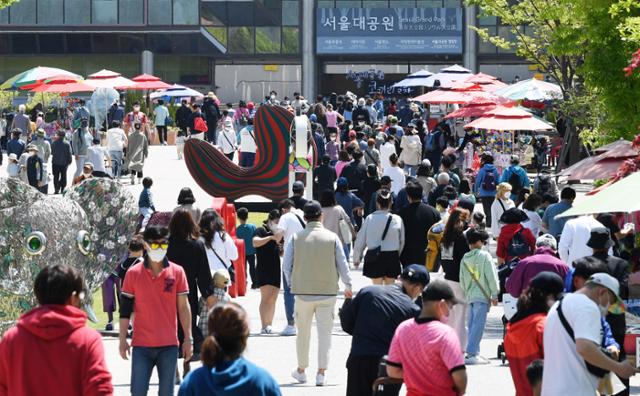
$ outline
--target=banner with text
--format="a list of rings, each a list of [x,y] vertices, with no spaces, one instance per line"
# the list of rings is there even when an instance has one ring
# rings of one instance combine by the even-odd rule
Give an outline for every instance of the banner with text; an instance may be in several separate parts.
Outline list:
[[[318,8],[316,12],[316,50],[318,54],[414,54],[418,53],[435,54],[462,54],[462,8]]]

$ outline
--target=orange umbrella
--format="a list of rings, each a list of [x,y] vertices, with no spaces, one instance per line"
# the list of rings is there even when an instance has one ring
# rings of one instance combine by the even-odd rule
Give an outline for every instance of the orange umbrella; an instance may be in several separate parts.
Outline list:
[[[128,89],[135,90],[146,90],[165,89],[171,87],[171,85],[164,82],[158,77],[146,74],[142,74],[133,78],[132,81],[136,84],[132,86],[126,88]]]
[[[464,126],[466,128],[489,130],[508,131],[518,130],[521,131],[533,131],[552,130],[555,128],[547,123],[532,116],[532,114],[524,110],[503,106],[499,106],[481,117]]]

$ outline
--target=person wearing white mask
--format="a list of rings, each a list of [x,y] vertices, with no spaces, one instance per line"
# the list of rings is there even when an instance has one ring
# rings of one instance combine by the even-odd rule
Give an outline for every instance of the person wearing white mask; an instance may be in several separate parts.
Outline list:
[[[191,320],[191,311],[188,299],[189,288],[184,268],[166,259],[169,231],[166,227],[152,226],[146,228],[143,235],[146,254],[145,258],[132,266],[127,272],[122,289],[119,332],[119,355],[126,360],[132,357],[131,395],[147,395],[153,366],[157,367],[159,382],[159,394],[168,395],[173,394],[179,348],[185,361],[189,361],[193,353],[193,344]],[[127,338],[131,314],[135,314],[135,330],[130,344]],[[184,340],[180,349],[178,338],[178,322],[177,317],[184,333]]]
[[[494,240],[498,237],[502,228],[502,224],[498,221],[504,212],[515,207],[515,203],[510,198],[512,188],[510,184],[505,182],[498,185],[496,189],[496,198],[491,207],[491,217],[493,219],[491,226],[491,230]]]
[[[222,129],[219,134],[217,144],[220,149],[229,160],[233,161],[234,156],[237,146],[237,139],[232,119],[229,117],[223,121],[223,125]]]

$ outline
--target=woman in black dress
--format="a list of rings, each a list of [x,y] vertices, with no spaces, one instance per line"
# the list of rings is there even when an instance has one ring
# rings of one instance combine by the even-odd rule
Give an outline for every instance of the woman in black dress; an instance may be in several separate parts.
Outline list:
[[[261,300],[259,308],[262,328],[261,334],[273,334],[272,325],[275,310],[275,306],[281,283],[281,269],[280,264],[282,233],[276,233],[278,222],[280,218],[280,212],[277,210],[272,210],[269,214],[263,225],[256,230],[256,234],[253,240],[253,245],[256,249],[257,262],[256,267],[257,282],[261,293]]]

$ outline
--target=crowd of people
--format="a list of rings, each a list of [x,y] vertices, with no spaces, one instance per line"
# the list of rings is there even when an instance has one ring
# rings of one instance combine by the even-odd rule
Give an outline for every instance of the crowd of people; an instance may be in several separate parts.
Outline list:
[[[263,104],[284,106],[295,114],[308,114],[321,163],[313,170],[313,185],[293,182],[292,195],[268,213],[262,225],[250,223],[247,208],[238,208],[237,238],[244,240],[248,286],[259,290],[261,335],[295,336],[297,360],[290,376],[298,383],[306,383],[313,319],[318,331],[316,386],[325,386],[338,294],[346,299],[338,314],[343,330],[353,338],[347,362],[347,395],[373,395],[375,382],[379,394],[397,395],[403,382],[410,395],[463,395],[469,385],[465,366],[490,363],[479,351],[490,309],[507,293],[517,300],[516,314],[505,318],[504,348],[517,395],[595,394],[599,380],[611,371],[625,384],[637,370],[627,363],[623,344],[626,326],[622,299],[626,299],[635,228],[616,213],[568,218],[561,215],[571,208],[577,192],[571,187],[560,189],[550,173],[541,168],[533,181],[516,154],[504,170],[495,165],[492,153],[483,153],[477,173],[464,168],[464,137],[458,140],[443,121],[429,132],[420,106],[375,98],[329,95],[309,104],[300,94],[280,101],[274,91]],[[178,357],[185,359],[180,395],[213,394],[281,394],[271,374],[243,358],[249,332],[246,310],[229,300],[227,286],[235,280],[233,263],[240,256],[223,219],[214,209],[200,210],[190,189],[182,188],[167,227],[149,223],[154,207],[151,178],[143,176],[143,163],[148,154],[148,120],[135,104],[132,111],[106,131],[107,147],[87,128],[87,117],[82,115],[69,145],[63,132],[51,146],[37,134],[33,141],[16,126],[7,148],[11,162],[17,159],[13,147],[23,147],[28,156],[25,167],[28,183],[46,193],[47,153],[65,160],[53,162],[54,170],[77,160],[77,183],[88,177],[110,177],[104,166],[111,160],[111,170],[125,167],[144,187],[140,196],[141,232],[130,241],[128,257],[114,270],[106,285],[105,311],[109,312],[108,330],[112,330],[116,299],[119,303],[119,351],[123,359],[132,359],[131,394],[147,395],[152,369],[158,368],[160,395],[171,395],[179,375]],[[53,372],[71,395],[111,395],[112,389],[98,336],[86,328],[79,306],[85,292],[77,271],[57,263],[42,270],[33,287],[41,305],[23,316],[0,342],[0,395],[43,395],[27,367],[32,361],[18,357],[22,347],[35,348],[46,357],[61,353],[71,343],[84,345],[73,349],[73,361],[91,361],[71,373]],[[245,167],[255,160],[255,137],[251,126],[256,106],[250,102],[220,110],[220,102],[211,92],[202,105],[183,102],[175,118],[181,137],[205,139]],[[279,332],[274,329],[274,314],[282,288],[287,325]],[[352,275],[359,268],[372,285],[354,291]],[[55,338],[42,330],[51,327],[67,329]],[[58,178],[54,192],[64,192],[65,184]],[[188,374],[191,360],[204,365]],[[154,118],[169,116],[157,106]],[[166,124],[157,132],[166,143]],[[305,194],[313,188],[313,199]]]

